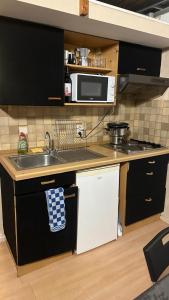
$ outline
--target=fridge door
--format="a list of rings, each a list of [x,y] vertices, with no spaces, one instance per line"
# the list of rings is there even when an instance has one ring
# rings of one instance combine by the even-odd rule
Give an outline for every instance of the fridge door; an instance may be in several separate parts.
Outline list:
[[[119,165],[113,165],[115,166],[106,167],[95,169],[87,170],[89,171],[78,172],[76,176],[76,183],[79,189],[78,219],[77,238],[77,246],[76,250],[77,254],[79,254],[104,244],[118,238],[117,237],[118,209],[118,202],[119,180]]]

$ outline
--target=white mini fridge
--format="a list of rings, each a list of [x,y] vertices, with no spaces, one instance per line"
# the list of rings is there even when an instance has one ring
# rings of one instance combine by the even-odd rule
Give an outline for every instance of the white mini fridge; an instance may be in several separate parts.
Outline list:
[[[119,191],[119,165],[114,165],[112,166],[103,167],[99,168],[91,169],[84,171],[77,172],[76,177],[76,184],[79,189],[78,214],[77,240],[77,244],[76,253],[79,254],[95,248],[99,246],[109,242],[117,238],[118,213]]]

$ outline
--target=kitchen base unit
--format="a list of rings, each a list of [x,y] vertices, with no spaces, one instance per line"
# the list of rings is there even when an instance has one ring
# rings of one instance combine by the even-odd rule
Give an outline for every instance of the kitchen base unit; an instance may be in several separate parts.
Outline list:
[[[8,244],[17,266],[21,266],[46,258],[69,251],[74,251],[76,246],[77,224],[77,197],[78,190],[75,184],[75,173],[71,172],[46,176],[18,181],[13,180],[1,165],[1,183],[2,201],[3,223],[4,231]],[[65,212],[66,224],[64,229],[56,232],[51,232],[49,226],[49,219],[45,194],[45,191],[57,187],[64,187]]]
[[[77,237],[77,242],[76,253],[79,254],[95,248],[111,241],[117,239],[118,208],[119,192],[119,165],[105,167],[92,169],[76,173],[76,184],[79,190],[78,216]]]
[[[166,180],[168,161],[168,154],[163,156],[158,156],[137,160],[133,161],[129,163],[129,168],[127,176],[126,203],[126,207],[125,226],[129,225],[146,218],[162,212],[164,209],[165,196],[166,188]]]
[[[158,220],[160,216],[164,209],[166,186],[166,179],[169,156],[166,154],[162,155],[139,159],[127,162],[121,164],[120,177],[120,190],[119,213],[119,221],[122,227],[123,233],[126,233],[132,230],[140,227],[151,222]]]

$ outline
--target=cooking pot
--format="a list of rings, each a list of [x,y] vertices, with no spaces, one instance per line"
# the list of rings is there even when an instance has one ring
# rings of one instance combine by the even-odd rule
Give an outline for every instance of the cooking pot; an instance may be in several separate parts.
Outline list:
[[[111,143],[115,144],[116,145],[124,143],[124,141],[125,141],[129,131],[129,127],[128,123],[122,122],[117,123],[115,122],[110,122],[112,123],[107,123],[107,127],[106,130],[108,131],[111,138]]]

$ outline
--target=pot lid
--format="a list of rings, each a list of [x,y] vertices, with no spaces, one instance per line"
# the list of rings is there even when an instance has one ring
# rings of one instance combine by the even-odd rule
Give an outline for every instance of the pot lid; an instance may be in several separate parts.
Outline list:
[[[110,122],[112,123],[107,123],[107,127],[110,128],[129,128],[129,124],[124,122],[118,122],[120,123],[114,122]]]

